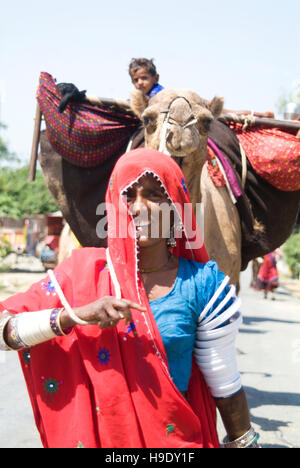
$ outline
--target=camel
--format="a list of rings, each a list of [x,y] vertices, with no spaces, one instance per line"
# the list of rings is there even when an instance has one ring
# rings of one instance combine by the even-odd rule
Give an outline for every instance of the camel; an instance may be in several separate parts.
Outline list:
[[[174,158],[180,165],[184,173],[194,210],[198,216],[198,224],[202,228],[202,232],[209,257],[217,262],[221,270],[230,277],[233,284],[238,284],[241,267],[241,231],[239,215],[226,187],[216,187],[209,176],[206,165],[208,129],[212,120],[217,118],[221,115],[223,107],[223,98],[216,97],[211,101],[206,101],[190,90],[174,89],[165,89],[149,100],[145,98],[141,92],[137,90],[132,93],[131,100],[131,108],[142,121],[145,129],[145,146],[165,152]],[[199,218],[203,212],[203,221]]]
[[[219,118],[223,108],[223,99],[217,97],[207,102],[191,90],[165,89],[149,100],[137,90],[132,93],[131,103],[112,100],[95,99],[88,102],[103,109],[113,108],[116,116],[131,112],[136,131],[130,141],[126,140],[111,157],[94,167],[81,167],[72,163],[62,153],[58,154],[54,149],[45,131],[41,131],[39,160],[48,186],[67,222],[82,246],[106,247],[106,239],[98,237],[96,226],[105,214],[98,211],[99,204],[103,203],[106,189],[112,169],[118,159],[129,147],[134,148],[144,145],[165,152],[175,159],[183,170],[191,198],[210,258],[216,261],[223,272],[230,277],[233,284],[238,284],[240,271],[245,269],[249,261],[276,249],[288,238],[292,231],[299,210],[300,190],[293,192],[284,192],[273,187],[253,171],[247,160],[247,181],[241,203],[234,204],[226,187],[222,186],[217,188],[209,176],[206,162],[208,136],[233,163],[238,179],[243,172],[238,141],[233,131]]]

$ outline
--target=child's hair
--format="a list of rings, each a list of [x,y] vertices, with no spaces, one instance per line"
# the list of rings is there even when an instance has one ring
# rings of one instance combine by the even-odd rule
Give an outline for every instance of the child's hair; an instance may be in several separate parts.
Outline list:
[[[132,58],[129,65],[129,73],[131,76],[131,73],[136,71],[140,68],[145,67],[149,73],[153,76],[157,75],[157,71],[155,66],[153,62],[154,59],[138,58]]]

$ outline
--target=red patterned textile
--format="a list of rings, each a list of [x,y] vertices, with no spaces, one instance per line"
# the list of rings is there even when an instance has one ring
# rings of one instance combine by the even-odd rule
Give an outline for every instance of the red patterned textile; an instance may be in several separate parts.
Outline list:
[[[211,179],[215,185],[217,187],[221,187],[226,185],[226,182],[223,175],[221,171],[215,155],[212,149],[208,146],[207,147],[207,167],[208,173]]]
[[[250,128],[243,130],[241,124],[234,124],[233,129],[245,152],[254,170],[269,183],[278,189],[284,191],[295,191],[300,189],[300,141],[294,134],[274,128]]]
[[[57,87],[53,78],[50,74],[43,72],[40,76],[39,86],[37,92],[37,99],[46,122],[46,129],[48,138],[55,151],[69,162],[77,166],[89,168],[98,166],[124,147],[131,136],[139,125],[139,120],[133,116],[119,113],[85,104],[68,104],[64,112],[60,113],[58,109],[61,97],[61,93]]]

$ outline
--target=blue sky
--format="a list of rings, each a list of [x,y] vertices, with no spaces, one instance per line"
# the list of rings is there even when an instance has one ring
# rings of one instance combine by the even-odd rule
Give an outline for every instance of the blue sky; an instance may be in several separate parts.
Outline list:
[[[107,97],[127,98],[132,87],[127,70],[131,57],[143,56],[154,59],[160,74],[160,83],[166,87],[190,88],[206,98],[221,94],[225,99],[225,107],[232,109],[276,110],[276,101],[283,90],[289,92],[294,82],[300,79],[300,0],[253,0],[246,2],[239,0],[197,0],[175,1],[165,0],[146,2],[136,1],[66,0],[38,1],[2,0],[0,7],[0,94],[1,98],[0,119],[9,126],[2,136],[22,159],[29,159],[33,130],[33,119],[36,105],[35,96],[40,71],[45,71],[57,78],[58,82],[73,82],[81,89],[87,89],[89,93]]]

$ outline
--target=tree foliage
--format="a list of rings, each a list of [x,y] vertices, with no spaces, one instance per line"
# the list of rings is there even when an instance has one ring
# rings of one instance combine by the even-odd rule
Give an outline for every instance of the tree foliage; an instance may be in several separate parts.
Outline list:
[[[10,152],[7,144],[0,135],[0,216],[7,216],[15,218],[23,218],[30,215],[37,214],[45,214],[57,211],[57,206],[54,201],[47,188],[41,171],[37,170],[35,182],[28,182],[28,165],[21,167],[15,164],[20,162],[16,155]],[[0,122],[0,130],[4,130],[6,126]]]
[[[283,250],[286,257],[286,261],[292,272],[294,276],[299,278],[300,274],[300,232],[297,233],[292,235],[287,241],[284,246]]]
[[[0,237],[0,258],[2,258],[6,257],[9,253],[13,251],[13,249],[9,241],[3,237]]]
[[[33,182],[28,182],[28,165],[27,165],[20,168],[12,169],[5,167],[0,170],[0,216],[9,216],[15,218],[23,218],[30,215],[37,214],[45,214],[53,212],[58,209],[46,186],[42,172],[39,169],[36,174],[36,180]]]

